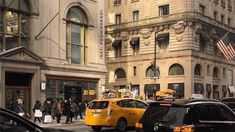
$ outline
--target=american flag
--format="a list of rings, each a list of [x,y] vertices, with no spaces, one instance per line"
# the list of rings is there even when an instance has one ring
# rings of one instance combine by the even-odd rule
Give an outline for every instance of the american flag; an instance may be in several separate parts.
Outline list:
[[[218,48],[223,54],[227,60],[233,59],[235,56],[235,50],[233,46],[232,45],[231,41],[229,41],[229,37],[227,32],[224,37],[218,41],[216,45],[217,45]]]

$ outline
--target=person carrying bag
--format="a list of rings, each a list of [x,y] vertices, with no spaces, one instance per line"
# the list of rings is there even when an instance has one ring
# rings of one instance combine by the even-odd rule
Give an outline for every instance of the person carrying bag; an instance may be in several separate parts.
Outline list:
[[[34,121],[35,123],[37,119],[40,123],[41,121],[42,115],[41,106],[41,102],[37,100],[35,104],[33,109],[34,115]]]

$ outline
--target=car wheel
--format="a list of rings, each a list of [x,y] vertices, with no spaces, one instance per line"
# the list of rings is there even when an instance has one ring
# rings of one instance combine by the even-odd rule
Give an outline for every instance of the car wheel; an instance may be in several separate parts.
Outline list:
[[[126,130],[127,126],[127,121],[123,118],[122,118],[118,120],[116,128],[118,131],[123,132]]]
[[[102,127],[100,126],[91,126],[92,129],[97,132],[100,131],[101,131]]]

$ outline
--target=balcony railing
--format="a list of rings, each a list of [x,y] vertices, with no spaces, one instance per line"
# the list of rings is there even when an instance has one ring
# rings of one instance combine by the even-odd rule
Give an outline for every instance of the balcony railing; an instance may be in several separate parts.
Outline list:
[[[182,12],[184,13],[169,14],[171,15],[157,17],[145,19],[140,20],[136,22],[128,22],[122,23],[118,25],[114,24],[107,25],[106,27],[106,31],[121,30],[128,28],[130,29],[135,28],[146,26],[152,26],[150,25],[158,26],[175,23],[178,21],[182,21],[182,20],[186,21],[195,20],[200,20],[211,24],[226,30],[231,30],[234,32],[235,32],[235,28],[232,28],[227,25],[222,23],[218,21],[216,21],[212,18],[208,16],[201,15],[200,13],[196,12]]]

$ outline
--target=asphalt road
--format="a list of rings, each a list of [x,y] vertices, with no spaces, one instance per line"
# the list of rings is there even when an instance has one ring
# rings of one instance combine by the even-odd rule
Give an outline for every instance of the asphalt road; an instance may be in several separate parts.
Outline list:
[[[74,125],[76,126],[71,126],[62,128],[62,129],[71,130],[75,132],[94,132],[90,127],[83,125],[77,125],[79,126]],[[113,128],[102,128],[102,131],[100,132],[115,132],[118,131]],[[135,132],[134,129],[134,128],[130,129],[125,132]]]
[[[51,128],[58,128],[67,130],[71,130],[75,132],[95,132],[90,128],[92,127],[87,126],[82,123],[78,124],[75,124],[65,125],[51,126]],[[101,132],[115,132],[118,131],[113,128],[102,128]],[[134,128],[130,128],[125,132],[135,132]]]

